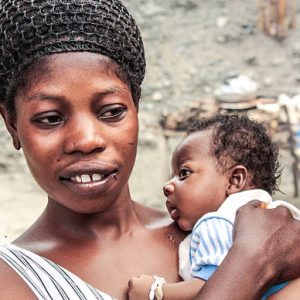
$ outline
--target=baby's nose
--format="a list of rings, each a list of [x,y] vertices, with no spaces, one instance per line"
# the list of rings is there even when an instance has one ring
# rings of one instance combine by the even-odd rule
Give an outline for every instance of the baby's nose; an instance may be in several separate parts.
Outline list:
[[[163,188],[163,192],[166,197],[167,197],[172,193],[174,192],[174,185],[169,182],[165,184]]]

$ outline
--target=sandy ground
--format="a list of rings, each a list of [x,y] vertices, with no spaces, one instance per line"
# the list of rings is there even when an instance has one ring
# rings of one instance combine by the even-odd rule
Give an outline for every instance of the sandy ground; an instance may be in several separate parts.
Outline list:
[[[0,229],[0,240],[12,240],[23,232],[27,228],[28,228],[43,210],[46,204],[46,196],[35,184],[31,179],[30,175],[19,174],[6,176],[3,173],[0,177],[1,184],[0,215],[0,220],[1,224]]]

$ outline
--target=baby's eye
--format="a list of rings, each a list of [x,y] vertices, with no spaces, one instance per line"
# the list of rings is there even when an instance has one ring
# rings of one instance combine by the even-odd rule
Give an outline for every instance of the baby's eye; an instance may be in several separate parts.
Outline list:
[[[117,121],[121,119],[125,116],[127,110],[126,107],[125,107],[121,105],[108,105],[101,109],[100,113],[98,114],[98,118],[102,120],[110,121],[112,122]]]
[[[186,179],[192,172],[190,172],[192,171],[186,168],[181,168],[183,169],[180,169],[179,175],[179,179],[182,180]]]

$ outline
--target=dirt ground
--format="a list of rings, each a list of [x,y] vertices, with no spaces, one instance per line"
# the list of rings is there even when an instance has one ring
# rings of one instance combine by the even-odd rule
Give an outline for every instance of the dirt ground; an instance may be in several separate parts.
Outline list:
[[[293,96],[300,93],[300,25],[295,29],[289,31],[288,37],[280,42],[261,33],[256,27],[257,15],[255,1],[233,0],[229,1],[223,0],[124,0],[139,25],[144,38],[147,61],[147,72],[143,87],[143,94],[140,109],[140,134],[139,153],[131,184],[134,199],[158,207],[163,207],[162,183],[168,178],[170,154],[180,137],[168,141],[164,139],[159,123],[163,116],[189,105],[196,100],[213,95],[215,89],[228,77],[243,74],[254,80],[258,85],[258,95],[277,97],[281,93]],[[46,206],[46,197],[32,180],[21,153],[14,151],[1,119],[0,129],[0,239],[12,240],[27,228]],[[287,152],[283,150],[282,154],[285,171],[282,181],[282,186],[285,194],[279,196],[298,204],[297,200],[293,195],[293,181],[291,168],[292,160]],[[297,18],[300,23],[300,2],[298,2]]]

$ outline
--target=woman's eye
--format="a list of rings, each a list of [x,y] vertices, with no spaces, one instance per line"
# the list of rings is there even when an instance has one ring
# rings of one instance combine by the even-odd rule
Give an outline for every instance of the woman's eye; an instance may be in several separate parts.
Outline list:
[[[62,124],[62,122],[65,120],[60,115],[56,114],[46,114],[44,115],[40,115],[34,118],[34,122],[40,125],[40,126],[49,127],[53,127]]]
[[[182,180],[188,177],[192,172],[190,170],[186,169],[181,169],[179,173],[179,179]]]
[[[100,112],[98,116],[99,119],[110,121],[117,121],[121,119],[125,116],[126,110],[127,109],[123,106],[117,105],[119,106],[108,106],[103,108]]]

